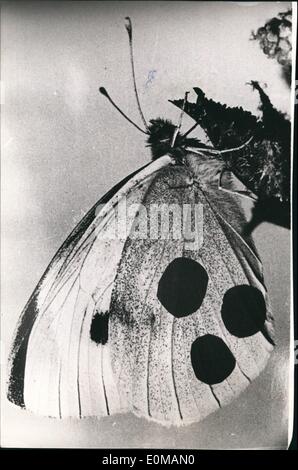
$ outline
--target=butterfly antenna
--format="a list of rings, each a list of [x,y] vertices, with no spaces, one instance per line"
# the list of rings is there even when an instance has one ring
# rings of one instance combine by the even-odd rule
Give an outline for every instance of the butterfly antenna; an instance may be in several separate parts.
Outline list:
[[[119,113],[129,122],[138,129],[138,130],[147,135],[149,133],[145,131],[136,124],[119,108],[112,99],[104,87],[100,87],[99,90],[100,93],[107,98],[114,108],[116,108]]]
[[[129,39],[130,56],[132,73],[134,89],[136,99],[139,112],[145,126],[145,127],[149,133],[149,129],[143,113],[141,107],[138,94],[136,82],[134,63],[133,51],[132,32],[132,25],[130,17],[125,17],[126,22],[125,26],[128,33]]]
[[[171,148],[173,148],[178,134],[182,124],[182,121],[184,113],[185,107],[187,100],[187,99],[189,92],[186,92],[185,95],[182,108],[180,115],[179,120],[173,135],[171,144]]]

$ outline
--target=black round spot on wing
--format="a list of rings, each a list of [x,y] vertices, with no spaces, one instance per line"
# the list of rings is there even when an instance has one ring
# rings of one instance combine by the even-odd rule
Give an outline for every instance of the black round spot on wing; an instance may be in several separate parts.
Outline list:
[[[266,306],[264,297],[260,290],[254,287],[246,285],[239,285],[228,290],[224,295],[221,310],[222,319],[227,330],[233,335],[239,338],[248,337],[257,333],[263,328],[266,317]]]
[[[102,345],[106,344],[106,343],[108,339],[108,327],[109,315],[107,314],[102,314],[96,313],[92,320],[90,331],[90,339],[98,344],[102,344]]]
[[[206,271],[201,264],[191,259],[181,257],[173,260],[166,268],[159,282],[158,287],[157,296],[162,305],[175,317],[181,317],[189,315],[199,309],[204,299],[206,293],[208,282],[208,276]]]
[[[194,372],[198,380],[210,385],[219,383],[226,379],[233,371],[236,363],[234,356],[228,347],[222,339],[213,335],[208,334],[201,337],[199,337],[192,343],[191,350],[191,361]]]

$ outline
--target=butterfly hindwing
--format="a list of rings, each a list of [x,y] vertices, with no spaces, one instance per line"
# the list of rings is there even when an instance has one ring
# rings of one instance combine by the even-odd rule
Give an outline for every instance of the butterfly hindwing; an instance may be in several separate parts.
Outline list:
[[[164,168],[148,189],[143,202],[149,215],[153,204],[179,207],[196,204],[202,205],[203,244],[198,248],[190,249],[184,237],[176,239],[171,235],[171,225],[165,238],[151,239],[128,239],[125,244],[115,280],[110,308],[111,361],[121,396],[125,396],[129,408],[138,415],[166,424],[186,424],[203,418],[239,395],[264,368],[272,349],[272,343],[267,331],[271,329],[271,317],[265,288],[262,279],[261,264],[256,254],[239,232],[218,218],[215,202],[194,182],[190,184],[189,176],[178,167],[176,178],[180,183],[180,191],[173,182],[173,168]],[[247,320],[247,328],[239,332],[239,316],[235,315],[234,307],[237,315],[243,315],[240,325]],[[244,215],[239,209],[238,226],[246,224]],[[225,198],[225,193],[220,192],[216,198]],[[156,214],[150,219],[149,224],[156,221]],[[175,213],[172,219],[172,228],[175,224]],[[254,317],[255,310],[259,313],[259,317]],[[235,237],[231,243],[231,232]]]

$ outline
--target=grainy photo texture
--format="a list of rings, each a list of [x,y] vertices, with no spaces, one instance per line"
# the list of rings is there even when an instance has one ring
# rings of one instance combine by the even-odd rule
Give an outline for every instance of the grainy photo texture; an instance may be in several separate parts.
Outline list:
[[[292,424],[291,238],[291,91],[293,6],[290,2],[3,2],[1,19],[3,112],[2,131],[3,203],[2,360],[2,444],[9,447],[113,447],[218,449],[287,448]]]

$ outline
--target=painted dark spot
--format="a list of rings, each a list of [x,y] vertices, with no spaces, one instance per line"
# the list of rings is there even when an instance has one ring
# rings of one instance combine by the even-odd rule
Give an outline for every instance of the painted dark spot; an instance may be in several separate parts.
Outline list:
[[[108,330],[109,316],[106,312],[106,314],[102,314],[96,313],[92,320],[90,331],[90,336],[92,341],[96,342],[97,344],[101,344],[103,345],[107,343],[108,339]]]
[[[208,282],[208,276],[206,271],[201,264],[191,259],[181,257],[174,260],[167,266],[159,282],[157,296],[162,305],[175,317],[184,317],[194,312],[199,309],[204,299],[206,293]]]
[[[192,343],[191,350],[191,361],[194,372],[198,380],[210,385],[219,383],[226,379],[233,371],[236,363],[234,356],[228,347],[222,339],[213,335],[208,334],[201,337],[199,337]]]
[[[266,305],[263,295],[260,290],[254,287],[246,285],[239,285],[230,289],[225,293],[221,309],[221,313],[224,324],[227,330],[233,335],[239,338],[248,337],[255,334],[263,329],[266,317]]]

